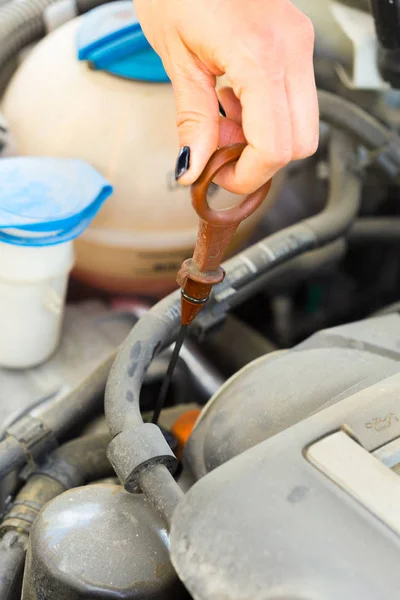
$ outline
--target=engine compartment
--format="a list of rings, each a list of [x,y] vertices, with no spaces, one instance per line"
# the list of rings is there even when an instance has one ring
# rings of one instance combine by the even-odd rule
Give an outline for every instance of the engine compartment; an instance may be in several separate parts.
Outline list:
[[[61,345],[44,364],[18,371],[0,367],[0,600],[156,599],[245,600],[390,599],[397,595],[397,566],[400,549],[400,481],[400,373],[400,252],[399,182],[400,166],[400,99],[393,60],[398,48],[386,48],[377,6],[356,0],[318,3],[310,7],[317,33],[315,64],[321,115],[321,144],[315,156],[286,168],[275,200],[248,239],[224,264],[226,275],[189,331],[159,424],[152,423],[152,415],[180,325],[180,290],[159,300],[153,296],[118,294],[83,285],[79,278],[71,280]],[[13,153],[13,129],[0,119],[0,154]],[[4,63],[12,73],[17,68],[9,57]],[[0,67],[3,59],[0,23]]]

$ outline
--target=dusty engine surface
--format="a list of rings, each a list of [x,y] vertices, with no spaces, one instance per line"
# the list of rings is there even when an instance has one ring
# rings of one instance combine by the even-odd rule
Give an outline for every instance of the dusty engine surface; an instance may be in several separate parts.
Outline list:
[[[42,597],[61,598],[77,598],[92,597],[113,598],[117,592],[121,598],[187,598],[183,587],[177,578],[169,558],[168,535],[163,522],[155,510],[142,495],[130,495],[119,486],[108,484],[96,484],[66,492],[47,505],[36,521],[27,555],[27,566],[24,587],[24,597],[34,600]]]
[[[175,570],[195,598],[363,598],[368,599],[389,598],[396,581],[400,523],[395,503],[399,493],[396,469],[400,463],[399,347],[400,315],[389,314],[319,332],[293,349],[271,353],[254,360],[226,383],[204,407],[186,446],[184,462],[186,473],[185,487],[192,487],[173,514],[170,543],[167,524],[144,494],[129,494],[118,486],[104,452],[110,437],[97,424],[97,433],[70,442],[56,450],[28,480],[2,523],[3,541],[17,552],[22,531],[30,532],[22,597],[30,600],[96,598],[191,598],[176,576]],[[62,492],[83,483],[90,470],[91,478],[103,478],[103,482]],[[39,505],[52,498],[33,523]],[[378,578],[371,576],[377,563],[381,565]],[[357,555],[357,570],[348,570],[349,562],[353,563]]]
[[[398,565],[400,557],[400,80],[400,3],[396,0],[295,1],[313,19],[316,31],[315,68],[320,107],[321,145],[313,158],[290,165],[279,184],[276,198],[242,249],[224,264],[226,275],[190,328],[159,419],[155,417],[181,322],[181,293],[179,289],[163,299],[113,296],[71,281],[61,342],[56,352],[43,364],[22,370],[0,368],[0,600],[187,600],[391,600],[398,596]],[[78,0],[67,10],[65,0],[0,0],[0,90],[4,90],[23,57],[20,52],[70,19],[106,3],[101,0]],[[18,148],[18,139],[0,117],[0,161]],[[130,47],[122,35],[118,53]],[[151,275],[157,288],[160,281],[155,270]]]
[[[396,585],[396,567],[400,546],[398,504],[399,490],[398,475],[390,469],[398,465],[400,423],[398,405],[399,376],[396,374],[351,396],[243,453],[201,479],[190,491],[175,513],[171,535],[173,564],[196,598],[320,598],[367,599],[390,598]]]
[[[203,410],[186,446],[186,459],[195,479],[199,479],[226,462],[253,447],[317,413],[343,401],[353,395],[372,386],[398,372],[400,356],[399,334],[400,328],[400,317],[395,314],[375,318],[322,331],[290,350],[272,353],[260,358],[246,366],[217,392]],[[377,420],[382,419],[382,428],[385,420],[384,409],[378,409]],[[371,420],[370,429],[374,428]]]
[[[317,334],[291,351],[259,359],[247,367],[218,393],[203,412],[188,444],[188,461],[200,481],[190,490],[174,515],[172,531],[172,559],[178,573],[197,598],[356,598],[375,599],[392,597],[396,577],[396,564],[400,547],[399,511],[395,504],[399,494],[398,469],[400,457],[399,364],[399,315],[392,315],[343,326]]]

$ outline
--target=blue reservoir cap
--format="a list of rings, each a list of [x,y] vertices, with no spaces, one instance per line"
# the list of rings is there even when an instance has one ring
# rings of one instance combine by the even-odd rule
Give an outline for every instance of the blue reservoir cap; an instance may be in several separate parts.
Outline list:
[[[58,244],[72,240],[82,233],[93,219],[107,198],[112,194],[113,188],[96,170],[81,160],[49,158],[16,157],[0,159],[0,241],[16,245],[33,246],[44,246]]]
[[[133,4],[130,0],[105,4],[87,13],[82,19],[77,38],[78,56],[79,61],[88,61],[94,69],[102,70],[121,77],[133,80],[162,83],[170,81],[159,56],[152,48],[148,42],[139,24]]]

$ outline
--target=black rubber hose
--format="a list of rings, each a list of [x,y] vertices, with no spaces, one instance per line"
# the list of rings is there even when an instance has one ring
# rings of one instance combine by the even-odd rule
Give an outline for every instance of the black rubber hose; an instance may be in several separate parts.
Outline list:
[[[351,226],[359,211],[361,199],[361,178],[350,170],[354,167],[354,146],[343,132],[333,131],[331,136],[329,161],[330,167],[330,189],[327,203],[323,211],[319,214],[310,218],[305,222],[305,226],[312,230],[316,238],[316,246],[321,247],[342,236]]]
[[[211,304],[227,303],[230,307],[235,304],[235,295],[251,284],[257,285],[256,281],[284,265],[292,258],[299,257],[310,251],[324,246],[343,237],[350,228],[358,212],[361,199],[361,181],[351,166],[354,162],[354,152],[351,142],[347,136],[339,131],[333,131],[330,146],[330,189],[327,205],[320,214],[274,234],[231,259],[224,265],[227,275],[224,282],[215,291]]]
[[[0,596],[1,600],[16,600],[21,598],[22,580],[26,549],[27,540],[27,536],[13,531],[8,531],[0,541]]]
[[[51,453],[44,461],[32,474],[19,492],[11,508],[6,515],[0,527],[3,533],[5,529],[14,528],[29,534],[31,524],[43,505],[65,490],[80,486],[88,482],[108,477],[114,474],[106,455],[107,446],[111,439],[108,433],[84,436],[68,442]]]
[[[179,501],[184,495],[183,491],[179,488],[167,469],[164,465],[158,464],[147,470],[145,468],[140,477],[140,485],[142,489],[146,491],[146,496],[150,501],[164,520],[169,531],[171,526],[173,513]]]
[[[45,504],[68,489],[82,485],[87,482],[107,477],[113,474],[112,468],[106,456],[106,449],[110,439],[109,434],[103,434],[78,438],[62,446],[52,453],[39,468],[29,478],[18,494],[11,508],[6,515],[0,527],[0,535],[3,536],[0,543],[0,600],[12,600],[20,597],[21,581],[27,545],[31,528],[36,517]]]
[[[141,431],[143,424],[139,403],[140,390],[147,370],[155,354],[172,343],[180,327],[180,293],[178,291],[163,300],[149,311],[132,330],[119,352],[110,373],[106,388],[105,405],[107,423],[114,439],[109,448],[109,458],[128,491],[135,490],[132,481],[140,466],[131,459],[135,447],[136,431]],[[331,188],[327,206],[321,214],[306,221],[274,235],[227,262],[225,286],[233,288],[233,293],[254,279],[297,256],[343,236],[349,228],[358,211],[361,197],[361,181],[354,172],[347,169],[354,156],[352,145],[343,133],[336,131],[332,133],[330,158],[331,172]],[[146,477],[139,480],[142,491],[151,497],[157,484],[157,472],[155,468],[162,457],[157,453],[160,447],[155,435],[149,428],[145,433],[146,445]],[[171,483],[170,495],[175,493],[177,502],[181,493],[178,485]],[[165,520],[170,519],[170,514],[165,514]]]
[[[40,414],[39,418],[54,434],[58,441],[62,441],[65,436],[75,427],[85,424],[103,405],[103,394],[110,368],[115,358],[116,352],[110,354],[104,362],[76,388],[69,394],[56,403],[51,405]]]
[[[111,476],[114,474],[106,455],[107,446],[110,440],[109,434],[99,434],[101,435],[86,436],[70,441],[54,451],[41,465],[35,472],[55,479],[61,483],[68,489],[82,485],[90,480],[95,480]]]
[[[400,48],[400,5],[399,0],[370,0],[371,10],[374,18],[376,31],[378,39],[382,47],[387,50],[395,50]]]
[[[45,24],[43,18],[43,14],[45,10],[55,0],[15,0],[12,2],[8,2],[0,8],[0,72],[3,70],[8,61],[12,60],[23,48],[39,39],[45,35]]]
[[[4,73],[9,63],[15,59],[19,52],[30,44],[35,42],[43,37],[46,32],[46,28],[44,18],[44,13],[47,7],[58,0],[15,0],[0,6],[0,73]],[[76,0],[76,5],[78,14],[84,13],[109,0]]]
[[[12,436],[7,436],[4,440],[0,442],[0,480],[4,478],[9,473],[15,470],[19,470],[21,468],[28,462],[29,458],[22,443]]]
[[[104,390],[110,368],[116,356],[116,352],[110,355],[103,363],[74,390],[54,404],[43,410],[38,417],[32,420],[32,429],[40,421],[43,425],[43,430],[51,432],[57,440],[62,442],[66,435],[75,427],[82,427],[94,414],[102,409]],[[12,427],[7,432],[7,437],[0,442],[0,480],[9,473],[22,467],[31,459],[30,450],[23,439],[19,440],[10,434]],[[29,415],[24,419],[30,419]]]
[[[140,390],[140,381],[152,359],[155,347],[160,350],[172,343],[178,332],[180,325],[180,294],[178,290],[160,302],[147,313],[135,326],[124,345],[121,351],[125,349],[125,356],[131,365],[129,348],[135,346],[137,340],[140,340],[141,354],[145,358],[145,362],[138,361],[134,375],[127,383],[126,378],[119,371],[119,366],[125,357],[120,354],[111,371],[107,386],[106,401],[106,413],[108,425],[113,435],[117,435],[121,426],[125,425],[134,427],[142,422],[140,410],[138,402],[132,402],[127,410],[124,402],[114,403],[114,397],[117,401],[123,393],[126,399],[128,383],[128,391],[135,391],[138,385]],[[238,289],[236,294],[232,296],[229,304],[230,308],[236,306],[268,284],[278,283],[282,278],[289,279],[296,277],[301,278],[322,268],[325,264],[338,262],[344,255],[346,246],[342,239],[338,239],[325,247],[302,254],[264,274],[259,273],[257,278],[251,279],[246,283],[237,282]],[[227,267],[227,278],[231,275]],[[129,372],[127,367],[124,372]]]
[[[357,220],[349,232],[348,239],[350,243],[358,244],[371,243],[400,243],[400,219],[396,217],[384,217],[380,218],[376,217],[364,217]]]
[[[51,432],[57,442],[62,442],[74,428],[79,428],[90,420],[95,413],[102,410],[104,403],[104,392],[109,372],[117,354],[115,350],[80,385],[73,389],[70,393],[41,411],[31,422],[32,430],[41,422],[44,431]],[[17,420],[14,424],[6,429],[6,436],[0,443],[0,480],[12,471],[21,469],[27,462],[33,459],[30,447],[26,444],[26,440],[13,437],[13,427],[21,421]],[[185,365],[178,369],[179,380],[178,392],[181,396],[187,386],[189,379]],[[162,374],[160,369],[155,368],[152,376],[159,378]],[[159,367],[167,366],[160,357]],[[24,414],[25,421],[30,419],[30,413]]]
[[[339,263],[346,253],[347,247],[346,241],[341,238],[325,246],[300,255],[255,280],[239,290],[229,301],[229,309],[239,306],[247,299],[255,295],[261,290],[267,290],[271,295],[292,289],[295,286],[301,281],[305,281],[314,275],[323,272],[327,272]],[[200,315],[197,319],[202,319]]]
[[[344,131],[351,135],[367,149],[371,152],[371,160],[376,162],[391,178],[396,179],[400,173],[400,136],[375,118],[353,103],[327,91],[319,90],[318,95],[320,114],[320,118],[331,125]]]

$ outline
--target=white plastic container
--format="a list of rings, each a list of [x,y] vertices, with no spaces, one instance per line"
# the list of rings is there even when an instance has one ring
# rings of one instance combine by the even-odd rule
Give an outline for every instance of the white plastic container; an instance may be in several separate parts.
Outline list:
[[[33,367],[47,360],[57,348],[61,334],[68,278],[74,262],[73,240],[87,227],[113,188],[91,167],[80,161],[51,159],[7,158],[0,161],[0,366],[17,369]]]
[[[60,339],[67,286],[69,274],[73,266],[73,243],[69,242],[62,244],[42,247],[18,246],[0,242],[0,365],[12,368],[27,368],[43,362],[51,356],[57,347]]]

